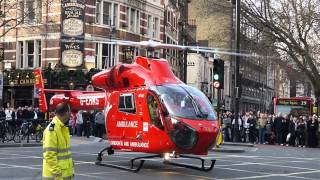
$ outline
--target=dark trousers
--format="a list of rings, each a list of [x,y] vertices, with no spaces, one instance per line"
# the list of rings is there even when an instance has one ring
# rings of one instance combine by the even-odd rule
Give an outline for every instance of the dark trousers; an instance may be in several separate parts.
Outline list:
[[[96,122],[95,127],[95,136],[98,137],[102,138],[104,133],[104,125],[102,124],[97,124]]]
[[[254,128],[249,128],[249,140],[252,144],[253,143],[256,141],[256,129]]]
[[[317,133],[315,132],[309,132],[308,141],[308,146],[314,148],[318,146],[318,140]]]
[[[276,142],[279,144],[283,143],[282,142],[282,133],[279,129],[277,132],[276,130]]]
[[[305,146],[305,133],[304,132],[300,132],[299,134],[298,132],[298,142],[300,146]]]
[[[84,135],[89,138],[91,134],[91,123],[90,122],[86,122],[85,124],[84,122]]]
[[[295,133],[291,133],[291,135],[289,141],[289,145],[291,146],[295,146],[296,141],[296,137]]]

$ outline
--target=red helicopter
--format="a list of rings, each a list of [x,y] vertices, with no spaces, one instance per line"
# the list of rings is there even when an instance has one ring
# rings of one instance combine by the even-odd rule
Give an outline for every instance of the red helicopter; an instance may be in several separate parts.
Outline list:
[[[120,64],[96,74],[92,78],[92,85],[102,91],[88,91],[44,89],[43,81],[40,68],[35,70],[36,87],[39,93],[39,104],[41,111],[47,112],[48,110],[45,93],[57,93],[50,99],[50,107],[55,108],[59,103],[64,102],[70,104],[72,111],[85,110],[103,110],[105,114],[105,122],[108,141],[110,145],[98,153],[96,164],[111,167],[137,172],[141,169],[146,159],[155,158],[164,158],[164,163],[203,171],[209,171],[213,169],[216,160],[211,160],[210,166],[205,166],[205,159],[198,156],[189,156],[192,155],[207,155],[209,149],[215,146],[220,132],[216,115],[207,97],[199,90],[185,84],[176,77],[171,70],[167,60],[163,59],[144,57],[137,56],[132,64]],[[118,166],[114,164],[102,163],[102,157],[105,150],[109,156],[114,154],[114,150],[149,153],[154,155],[139,157],[130,160],[131,167]],[[195,51],[212,51],[212,49],[207,49],[196,47],[192,47],[172,45],[150,42],[142,42],[114,41],[110,43],[140,47],[163,48],[167,47],[181,49],[187,49]],[[168,159],[178,157],[197,159],[201,161],[201,166],[196,166],[173,162]],[[134,167],[134,161],[139,161],[138,166]]]

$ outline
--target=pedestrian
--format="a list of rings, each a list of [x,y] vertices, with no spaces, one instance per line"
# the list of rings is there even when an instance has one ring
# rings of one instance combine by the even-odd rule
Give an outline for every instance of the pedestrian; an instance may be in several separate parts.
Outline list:
[[[270,117],[268,118],[265,126],[265,139],[268,144],[272,144],[274,143],[274,139],[272,137],[274,136],[273,127],[272,116],[268,116]]]
[[[289,128],[290,120],[288,115],[286,115],[282,120],[281,127],[281,131],[282,135],[281,144],[279,145],[285,145],[286,143],[287,136],[289,133]]]
[[[297,133],[298,145],[300,147],[305,147],[305,133],[306,125],[303,119],[300,117],[298,122],[297,124],[296,135]]]
[[[296,144],[296,132],[297,122],[297,118],[295,117],[291,117],[290,119],[289,128],[289,132],[290,136],[289,134],[288,145],[286,146],[295,146]]]
[[[104,123],[105,125],[105,119],[104,115],[100,110],[95,116],[95,136],[98,137],[102,138],[104,133],[104,127],[105,129]]]
[[[81,109],[80,112],[79,110],[76,116],[76,128],[77,136],[82,136],[83,128],[83,113]]]
[[[246,112],[242,119],[243,120],[243,124],[242,135],[241,134],[242,138],[242,142],[248,142],[246,141],[250,138],[248,138],[249,130],[249,125],[248,121],[250,116],[249,112]]]
[[[253,144],[256,142],[256,123],[257,123],[255,118],[251,112],[248,120],[249,128],[249,142]]]
[[[318,121],[316,116],[313,116],[310,122],[309,120],[307,124],[308,138],[308,146],[312,148],[314,148],[318,146],[318,141],[317,132],[319,127],[317,126],[319,126]]]
[[[283,118],[281,113],[279,113],[279,114],[274,120],[274,127],[276,139],[276,141],[278,145],[282,144],[282,122],[284,118]]]
[[[84,136],[86,136],[88,139],[90,136],[90,132],[91,128],[89,127],[91,127],[90,112],[88,111],[84,111],[83,114],[83,120]]]
[[[42,175],[43,179],[52,179],[56,180],[73,179],[74,175],[74,166],[70,150],[70,138],[68,126],[68,122],[70,118],[70,106],[64,103],[60,103],[57,107],[55,113],[56,115],[44,131],[43,140],[43,168]]]
[[[264,144],[265,142],[265,134],[267,119],[267,114],[261,113],[260,113],[260,118],[258,120],[259,137],[259,142],[260,144]]]
[[[222,118],[223,123],[224,127],[224,142],[229,142],[233,141],[231,139],[231,118],[229,114],[229,112],[225,112],[227,113],[223,113]]]
[[[234,117],[233,113],[230,112],[230,118],[232,119],[231,134],[231,141],[233,141],[236,131],[241,132],[242,132],[243,126],[243,124],[240,113],[239,112],[238,119],[238,123],[236,126],[235,115]]]

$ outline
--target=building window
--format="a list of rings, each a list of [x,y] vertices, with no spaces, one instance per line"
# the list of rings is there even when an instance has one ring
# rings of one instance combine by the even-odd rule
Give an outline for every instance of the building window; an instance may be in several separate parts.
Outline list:
[[[156,18],[155,16],[154,21],[154,25],[153,34],[153,38],[159,38],[159,31],[160,29],[159,18]]]
[[[98,48],[99,50],[99,45],[100,44],[96,43],[96,47],[95,56],[95,68],[98,68],[98,61],[99,55]]]
[[[147,22],[148,23],[147,26],[147,31],[149,36],[152,36],[152,26],[153,28],[152,23],[152,16],[150,15],[148,15]]]
[[[96,23],[99,24],[115,26],[119,25],[118,24],[118,4],[113,3],[105,1],[100,1],[100,0],[96,2]]]
[[[116,63],[118,59],[117,57],[118,57],[117,51],[118,47],[116,45],[112,45],[108,44],[97,43],[96,46],[96,68],[101,69],[107,69],[114,66]]]
[[[18,47],[16,48],[20,50],[18,51],[17,52],[17,62],[18,60],[17,66],[18,68],[23,69],[39,67],[41,66],[41,41],[39,40],[33,40],[31,41],[22,41],[18,42]]]
[[[19,8],[20,12],[19,15],[23,23],[31,24],[40,23],[42,22],[42,0],[21,0],[19,3]]]
[[[103,24],[106,25],[110,25],[111,23],[111,5],[112,7],[111,3],[107,2],[103,2]]]
[[[130,15],[130,31],[133,32],[134,32],[136,25],[136,19],[135,21],[136,15],[136,10],[131,8]]]
[[[118,4],[113,4],[113,20],[112,25],[117,27],[118,25]]]
[[[34,41],[27,41],[26,46],[27,44],[27,68],[32,68],[34,65],[34,52],[35,54],[34,49],[35,44],[34,46]]]
[[[136,29],[135,32],[138,33],[140,33],[140,13],[138,10],[136,13],[136,27],[135,25]]]
[[[111,59],[110,61],[111,58],[109,54],[110,54],[110,45],[108,44],[102,44],[102,67],[103,69],[107,69],[107,68],[111,67],[111,62],[110,64]]]
[[[24,66],[24,62],[23,64],[24,60],[24,57],[23,59],[24,55],[24,48],[23,41],[19,41],[21,42],[18,42],[18,48],[16,48],[20,50],[16,52],[20,55],[16,57],[18,57],[18,61],[17,65],[18,63],[18,68],[23,68]]]
[[[38,44],[36,44],[38,57],[37,59],[37,63],[36,66],[41,67],[42,52],[41,41],[40,40],[35,42]]]
[[[99,24],[100,24],[101,20],[101,2],[100,1],[96,1],[96,23]]]

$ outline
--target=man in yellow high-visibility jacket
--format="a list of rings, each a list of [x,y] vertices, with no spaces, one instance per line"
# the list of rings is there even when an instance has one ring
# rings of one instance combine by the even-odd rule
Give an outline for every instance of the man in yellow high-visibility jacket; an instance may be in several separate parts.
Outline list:
[[[74,168],[73,161],[71,156],[70,147],[70,139],[69,130],[67,126],[68,122],[70,118],[70,106],[64,103],[62,103],[57,106],[56,111],[56,115],[46,129],[45,129],[43,137],[43,167],[42,178],[45,180],[60,180],[73,179],[74,175]]]

